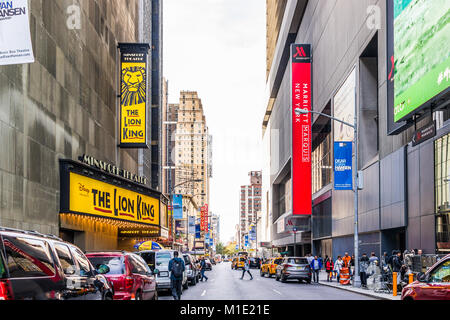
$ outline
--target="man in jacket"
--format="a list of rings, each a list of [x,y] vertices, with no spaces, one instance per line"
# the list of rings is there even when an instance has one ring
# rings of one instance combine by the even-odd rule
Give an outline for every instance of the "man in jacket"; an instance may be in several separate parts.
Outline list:
[[[366,273],[369,266],[369,259],[365,253],[364,252],[362,256],[360,259],[360,271],[361,285],[363,288],[367,288],[367,273]]]
[[[205,277],[206,266],[206,262],[205,257],[202,257],[202,259],[200,263],[201,271],[201,277],[200,281],[204,282],[203,281],[203,279],[207,279],[204,281],[208,281],[208,277],[206,275]]]
[[[244,268],[241,279],[242,281],[244,277],[246,272],[251,276],[251,280],[253,280],[253,277],[251,273],[250,274],[250,269],[249,260],[247,259],[246,258],[244,264]]]
[[[317,258],[319,257],[315,256],[310,265],[313,274],[313,278],[315,283],[319,283],[319,273],[322,268],[322,262]]]
[[[176,250],[174,253],[174,258],[169,261],[168,271],[169,270],[171,274],[171,281],[172,295],[174,298],[174,300],[181,300],[182,291],[182,287],[183,277],[185,269],[185,264],[183,260],[184,259],[178,258],[179,254]]]

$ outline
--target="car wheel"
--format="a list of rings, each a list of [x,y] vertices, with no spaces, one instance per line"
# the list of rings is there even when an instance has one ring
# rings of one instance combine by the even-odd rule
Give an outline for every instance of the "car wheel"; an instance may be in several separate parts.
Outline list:
[[[306,280],[307,284],[311,284],[311,279],[308,279]]]
[[[135,299],[141,301],[139,300],[143,300],[142,293],[139,291],[138,291],[135,296]]]
[[[105,294],[104,300],[107,301],[112,301],[113,299],[112,295],[108,294],[106,296]]]
[[[159,300],[158,293],[155,289],[154,295],[152,300],[156,301]]]
[[[287,281],[285,277],[281,275],[281,281],[282,283],[286,283],[286,281]]]
[[[188,281],[186,281],[183,286],[183,289],[187,290],[189,288],[189,284]]]
[[[279,275],[276,275],[275,280],[278,281],[280,280],[278,276]]]
[[[260,276],[263,277],[264,277],[264,272],[263,274],[262,270],[260,270]]]

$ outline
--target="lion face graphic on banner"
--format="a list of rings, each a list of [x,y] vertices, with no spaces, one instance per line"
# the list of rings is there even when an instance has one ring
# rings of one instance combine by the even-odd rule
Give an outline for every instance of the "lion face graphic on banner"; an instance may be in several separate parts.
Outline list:
[[[145,68],[141,67],[127,67],[122,70],[121,101],[123,106],[128,106],[145,103],[146,101],[146,72]]]

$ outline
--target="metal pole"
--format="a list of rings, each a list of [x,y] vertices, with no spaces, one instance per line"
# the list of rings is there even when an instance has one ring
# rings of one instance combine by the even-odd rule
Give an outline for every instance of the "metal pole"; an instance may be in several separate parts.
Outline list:
[[[360,287],[361,281],[360,283],[359,268],[359,246],[358,223],[358,141],[357,118],[357,113],[355,110],[354,131],[354,146],[355,150],[354,151],[355,155],[354,178],[354,257],[355,255],[354,264],[355,268],[353,278],[353,287]]]

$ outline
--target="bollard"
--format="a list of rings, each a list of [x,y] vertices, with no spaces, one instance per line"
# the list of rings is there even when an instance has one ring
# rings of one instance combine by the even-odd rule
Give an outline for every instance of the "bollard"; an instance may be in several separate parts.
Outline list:
[[[409,284],[410,284],[414,282],[414,275],[415,274],[411,273],[409,275]]]
[[[393,296],[397,296],[397,272],[393,272],[393,284],[392,282],[393,290]]]

